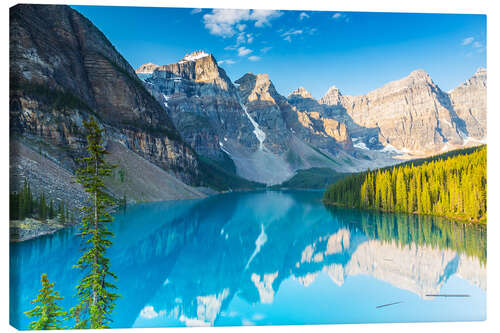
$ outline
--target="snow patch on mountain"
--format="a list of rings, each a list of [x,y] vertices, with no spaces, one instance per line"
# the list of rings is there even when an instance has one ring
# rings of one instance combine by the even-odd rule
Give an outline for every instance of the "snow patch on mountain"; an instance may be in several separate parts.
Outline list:
[[[398,149],[390,144],[387,144],[384,148],[379,151],[393,153],[397,154],[401,154],[404,153],[404,152]]]
[[[190,54],[188,54],[178,63],[184,63],[190,61],[195,61],[202,58],[209,56],[209,54],[203,51],[197,51]]]
[[[265,148],[263,144],[266,138],[266,136],[265,132],[261,130],[258,124],[250,115],[245,105],[242,103],[240,98],[239,97],[239,102],[246,115],[252,124],[254,128],[253,132],[259,142],[259,150],[264,151]]]

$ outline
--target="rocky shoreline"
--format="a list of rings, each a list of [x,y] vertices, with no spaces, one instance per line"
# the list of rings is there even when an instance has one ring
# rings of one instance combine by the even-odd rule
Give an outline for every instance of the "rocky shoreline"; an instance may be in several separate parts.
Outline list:
[[[61,224],[53,219],[52,220],[42,221],[31,218],[27,218],[23,220],[18,220],[10,221],[10,242],[20,242],[32,239],[44,235],[51,234],[64,228],[70,225]]]

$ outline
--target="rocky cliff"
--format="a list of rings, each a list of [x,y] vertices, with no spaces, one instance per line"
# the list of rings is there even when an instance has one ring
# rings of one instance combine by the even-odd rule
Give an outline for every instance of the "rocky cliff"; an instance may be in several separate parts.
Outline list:
[[[93,115],[105,130],[105,144],[116,143],[141,160],[142,164],[155,166],[188,184],[197,184],[200,177],[197,157],[191,148],[183,142],[174,125],[162,107],[146,90],[132,68],[107,39],[89,20],[68,6],[46,5],[18,5],[10,9],[10,123],[13,146],[20,146],[15,151],[29,153],[12,156],[11,165],[17,170],[11,174],[11,186],[14,190],[29,174],[42,174],[43,166],[30,157],[36,154],[55,163],[57,167],[72,173],[75,169],[74,158],[85,154],[85,135],[82,122]],[[65,186],[56,186],[49,197],[54,199],[65,198]],[[175,197],[197,197],[196,191],[180,192]],[[56,171],[51,179],[44,179],[45,183],[59,183]],[[19,168],[19,160],[31,159],[25,163],[30,168]],[[134,199],[137,194],[132,187],[126,197]],[[35,192],[44,190],[41,183],[35,184]],[[120,185],[108,189],[113,194]],[[162,191],[176,191],[172,187]]]
[[[253,132],[253,126],[240,105],[239,98],[237,91],[223,69],[218,66],[214,57],[202,51],[198,51],[187,55],[177,63],[159,66],[146,81],[146,86],[163,105],[173,120],[183,139],[201,155],[220,161],[227,160],[227,155],[224,151],[223,144],[229,140],[247,147],[254,148],[258,147],[258,141]]]
[[[263,143],[266,149],[278,154],[285,152],[288,148],[288,144],[291,134],[286,123],[281,110],[282,104],[287,102],[282,96],[278,94],[273,84],[270,80],[268,74],[255,74],[248,73],[234,82],[239,85],[238,86],[241,99],[251,117],[256,121],[262,131],[266,134]]]
[[[322,106],[315,100],[305,88],[301,87],[293,92],[288,96],[288,101],[295,106],[295,109],[299,123],[310,131],[306,135],[309,141],[318,141],[314,137],[321,138],[325,147],[333,152],[337,149],[339,143],[343,149],[349,150],[352,149],[352,143],[351,136],[345,124],[331,117],[326,116]]]
[[[483,68],[479,68],[471,78],[458,87],[452,90],[449,94],[453,109],[459,118],[464,121],[465,133],[465,140],[485,140],[487,135],[487,115],[486,111],[487,101],[487,71]]]
[[[382,87],[362,96],[343,96],[336,87],[330,88],[327,93],[319,102],[331,116],[346,124],[348,128],[357,133],[356,138],[365,147],[377,141],[384,146],[386,150],[393,150],[414,155],[423,156],[460,147],[486,139],[486,70],[480,68],[472,78],[448,94],[439,88],[425,71],[421,70],[414,71],[408,76],[402,79],[388,83]],[[367,135],[367,130],[372,130],[371,134]]]

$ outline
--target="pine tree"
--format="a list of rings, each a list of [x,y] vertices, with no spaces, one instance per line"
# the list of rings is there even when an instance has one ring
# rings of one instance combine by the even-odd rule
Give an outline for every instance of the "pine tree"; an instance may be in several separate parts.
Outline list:
[[[65,207],[64,202],[62,199],[60,202],[59,200],[58,213],[58,218],[59,222],[64,224],[66,222]]]
[[[49,212],[48,214],[50,219],[54,218],[55,214],[54,207],[54,203],[52,198],[49,205]]]
[[[115,307],[115,300],[120,296],[111,291],[117,287],[109,281],[116,278],[115,274],[109,271],[110,267],[109,259],[105,257],[106,249],[110,247],[113,243],[108,239],[114,235],[108,229],[106,225],[113,220],[109,213],[109,209],[113,203],[104,192],[103,178],[111,175],[113,166],[105,162],[104,157],[107,152],[102,146],[102,132],[94,118],[83,123],[88,133],[87,138],[87,148],[89,156],[78,160],[83,166],[77,170],[76,181],[82,185],[90,198],[90,203],[82,208],[83,218],[82,217],[81,235],[84,242],[84,252],[75,266],[84,272],[84,276],[77,287],[77,294],[80,302],[71,311],[76,321],[76,328],[107,328],[111,320],[110,315]]]
[[[42,221],[46,219],[47,215],[47,207],[44,193],[42,193],[39,200],[39,217]]]
[[[402,168],[398,168],[397,170],[396,183],[396,210],[400,212],[406,212],[407,210],[407,190]]]
[[[53,288],[56,283],[50,283],[46,274],[42,274],[41,277],[42,287],[39,291],[38,297],[30,302],[33,304],[37,304],[34,309],[33,309],[24,313],[30,318],[37,317],[38,320],[31,322],[28,329],[35,330],[42,330],[65,329],[65,327],[61,327],[62,322],[67,319],[67,313],[62,311],[62,307],[57,304],[57,301],[64,299]]]

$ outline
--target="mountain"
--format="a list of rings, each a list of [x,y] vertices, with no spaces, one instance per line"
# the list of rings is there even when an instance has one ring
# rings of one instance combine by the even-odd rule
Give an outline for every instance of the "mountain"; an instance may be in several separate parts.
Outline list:
[[[468,81],[449,93],[444,92],[434,83],[429,75],[423,70],[415,70],[406,77],[389,83],[380,88],[361,96],[343,96],[336,87],[330,88],[325,96],[318,102],[325,107],[325,111],[340,121],[344,122],[351,131],[360,133],[352,140],[357,141],[358,147],[365,147],[372,143],[381,144],[387,150],[394,150],[414,156],[426,156],[439,152],[461,147],[470,143],[478,143],[486,138],[486,69],[479,69]],[[360,128],[376,130],[368,136],[366,130],[360,131]]]
[[[295,170],[313,167],[328,167],[337,168],[344,163],[335,161],[337,153],[344,147],[348,147],[350,143],[345,126],[333,120],[313,119],[314,123],[306,126],[300,120],[297,112],[288,102],[286,98],[278,94],[267,74],[255,74],[248,73],[233,83],[211,54],[201,51],[187,54],[175,64],[157,66],[150,75],[143,78],[145,86],[162,105],[173,121],[181,136],[197,153],[223,169],[248,179],[269,184],[276,184],[292,176]],[[152,68],[150,63],[138,67],[137,74],[144,74],[145,68]],[[340,145],[336,140],[343,140]]]
[[[144,87],[132,68],[107,39],[89,20],[68,6],[46,5],[18,5],[10,8],[10,106],[11,150],[11,190],[15,190],[27,178],[36,194],[44,191],[48,198],[66,200],[72,208],[80,206],[84,195],[81,187],[71,185],[64,180],[72,175],[76,167],[74,159],[85,155],[85,134],[82,122],[94,116],[105,131],[105,145],[113,148],[109,157],[110,161],[119,161],[121,166],[114,173],[121,173],[121,181],[110,182],[108,189],[112,195],[120,198],[125,195],[132,200],[159,200],[201,197],[205,195],[191,186],[199,184],[202,177],[197,156],[190,146],[184,143],[173,123],[162,107]],[[144,193],[152,187],[156,188],[154,197]]]
[[[218,66],[214,56],[201,51],[185,55],[178,63],[159,66],[146,81],[146,86],[150,91],[162,104],[167,112],[172,118],[183,139],[199,154],[220,162],[228,160],[227,154],[224,150],[224,142],[230,141],[247,147],[254,148],[258,147],[258,141],[253,132],[253,125],[242,109],[236,89],[222,68]]]
[[[331,118],[323,118],[318,111],[313,108],[318,105],[303,88],[291,94],[288,99],[278,93],[268,75],[248,73],[234,82],[239,85],[241,98],[249,113],[266,135],[263,146],[265,151],[275,153],[285,162],[287,167],[294,173],[301,169],[316,168],[329,168],[339,171],[354,171],[373,166],[381,161],[376,161],[365,154],[353,150],[349,134],[345,125]],[[380,162],[385,165],[394,163],[390,158]]]

